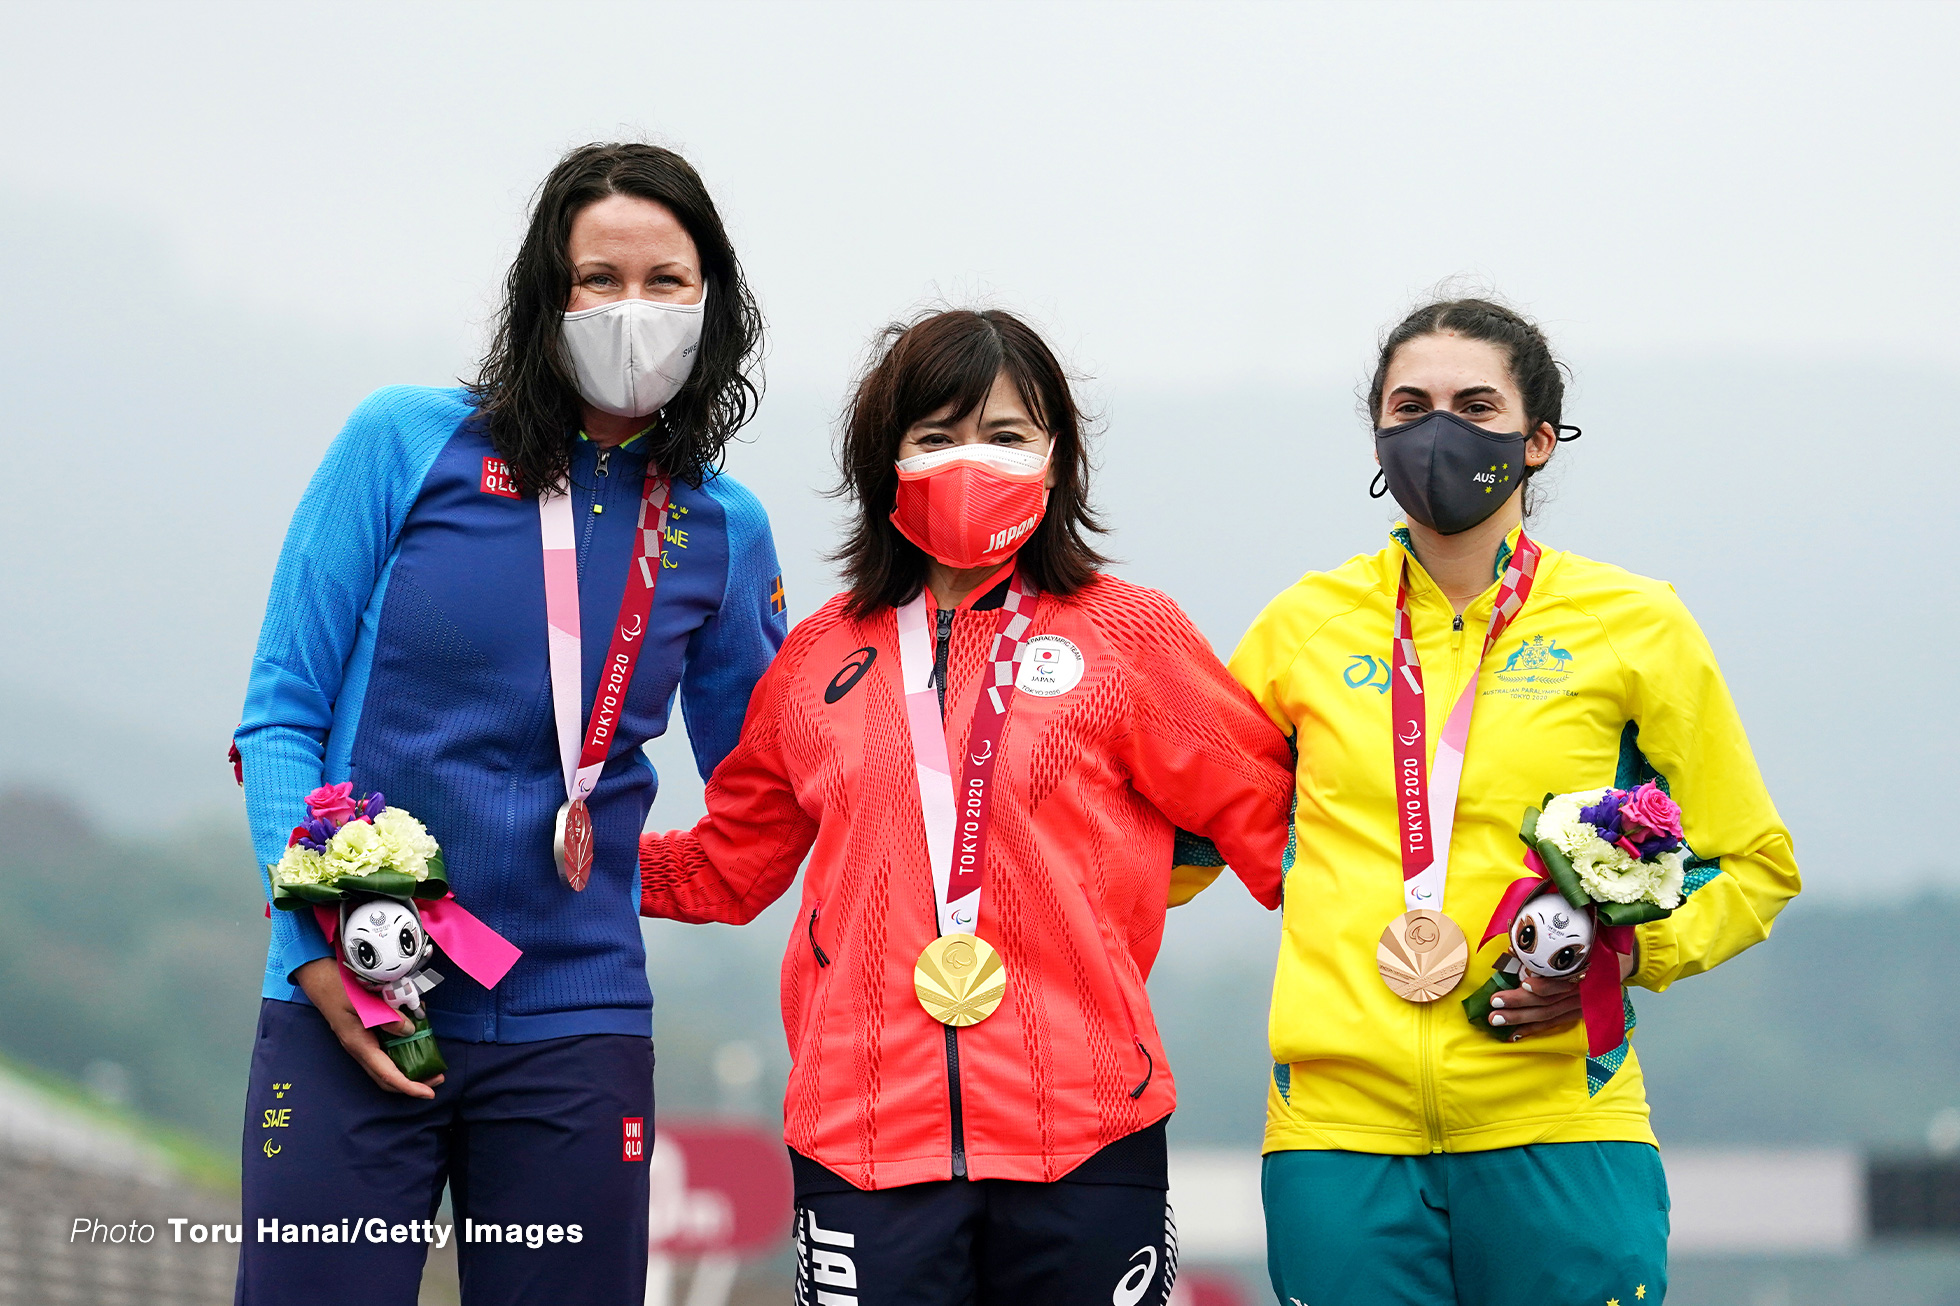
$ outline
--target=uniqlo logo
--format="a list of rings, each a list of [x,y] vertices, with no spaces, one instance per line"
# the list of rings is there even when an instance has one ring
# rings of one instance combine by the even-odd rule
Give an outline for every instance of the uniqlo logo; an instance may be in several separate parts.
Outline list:
[[[503,459],[487,455],[482,461],[481,492],[517,499],[521,497],[508,464]]]
[[[645,1158],[645,1145],[644,1119],[639,1117],[623,1117],[622,1122],[622,1162],[636,1162]]]

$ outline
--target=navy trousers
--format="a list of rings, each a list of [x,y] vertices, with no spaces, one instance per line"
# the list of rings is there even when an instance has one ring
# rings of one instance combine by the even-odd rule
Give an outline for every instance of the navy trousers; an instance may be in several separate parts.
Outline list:
[[[343,1050],[316,1009],[307,1004],[264,1000],[253,1058],[242,1152],[243,1234],[236,1301],[241,1306],[414,1306],[428,1247],[444,1235],[434,1219],[447,1183],[455,1220],[447,1241],[457,1249],[465,1306],[601,1306],[642,1300],[647,1254],[648,1158],[653,1124],[653,1050],[649,1038],[591,1034],[516,1045],[441,1041],[448,1073],[433,1102],[383,1092]]]

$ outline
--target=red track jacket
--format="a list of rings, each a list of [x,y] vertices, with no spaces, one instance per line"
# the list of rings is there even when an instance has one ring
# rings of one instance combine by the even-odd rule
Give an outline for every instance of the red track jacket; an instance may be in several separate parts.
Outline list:
[[[957,1031],[958,1095],[951,1093],[946,1030],[923,1011],[914,993],[914,961],[936,934],[932,879],[906,721],[893,609],[854,621],[837,597],[793,631],[753,695],[739,744],[715,772],[706,794],[708,815],[692,830],[642,837],[642,914],[694,922],[746,923],[785,891],[808,853],[800,914],[782,966],[782,1011],[793,1062],[785,1103],[786,1143],[861,1187],[878,1189],[950,1177],[956,1099],[969,1177],[1053,1182],[1107,1144],[1170,1114],[1176,1094],[1144,987],[1163,935],[1176,826],[1210,838],[1262,905],[1277,906],[1294,775],[1286,741],[1176,605],[1163,594],[1102,576],[1070,598],[1041,597],[1029,633],[1066,636],[1086,658],[1081,682],[1055,698],[1016,693],[1001,741],[979,933],[1001,952],[1010,979],[1003,1004],[989,1019]],[[996,615],[962,607],[951,630],[946,720],[949,743],[965,747]]]

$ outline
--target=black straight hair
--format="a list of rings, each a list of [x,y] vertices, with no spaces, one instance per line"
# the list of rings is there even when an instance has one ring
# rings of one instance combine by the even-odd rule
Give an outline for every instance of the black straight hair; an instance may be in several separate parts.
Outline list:
[[[838,452],[840,479],[832,493],[853,500],[857,511],[831,560],[839,564],[850,590],[850,612],[858,617],[912,600],[924,585],[929,561],[925,553],[902,536],[890,520],[897,489],[896,454],[909,427],[950,404],[956,421],[979,407],[1003,372],[1012,380],[1025,407],[1051,438],[1053,484],[1042,521],[1016,554],[1019,566],[1041,590],[1066,596],[1084,587],[1109,560],[1089,544],[1089,536],[1107,531],[1088,502],[1088,479],[1092,468],[1082,416],[1063,365],[1034,329],[1001,309],[932,311],[886,328],[847,408]]]
[[[575,279],[567,248],[573,222],[584,207],[612,195],[627,195],[659,203],[671,211],[694,242],[700,258],[706,297],[700,350],[688,381],[661,412],[650,438],[649,458],[662,473],[697,484],[720,460],[728,440],[752,417],[761,395],[762,319],[712,199],[694,168],[673,151],[646,143],[594,143],[572,150],[553,168],[536,193],[526,235],[508,274],[492,341],[472,388],[497,453],[509,464],[521,494],[565,487],[571,444],[582,422],[576,378],[561,343],[561,324]]]

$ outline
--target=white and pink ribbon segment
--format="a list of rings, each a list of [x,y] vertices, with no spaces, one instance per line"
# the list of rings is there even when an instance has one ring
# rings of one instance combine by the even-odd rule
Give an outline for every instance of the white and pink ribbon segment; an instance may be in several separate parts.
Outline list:
[[[1477,664],[1453,706],[1437,745],[1432,774],[1426,775],[1426,713],[1422,670],[1408,611],[1408,563],[1404,561],[1396,604],[1392,662],[1392,727],[1406,906],[1410,909],[1443,910],[1454,817],[1482,662],[1527,602],[1542,550],[1520,531],[1517,547],[1507,561]]]
[[[927,590],[897,610],[901,673],[941,935],[976,932],[984,884],[986,838],[991,816],[993,767],[1039,593],[1015,576],[1000,612],[989,656],[989,678],[977,702],[957,792],[954,786],[949,742],[934,681],[934,601]]]
[[[568,800],[581,801],[591,794],[607,758],[645,633],[662,562],[661,551],[670,500],[670,483],[648,468],[639,511],[635,554],[581,750],[582,652],[576,542],[571,503],[567,494],[553,491],[539,497],[548,634],[549,665],[555,723]]]

